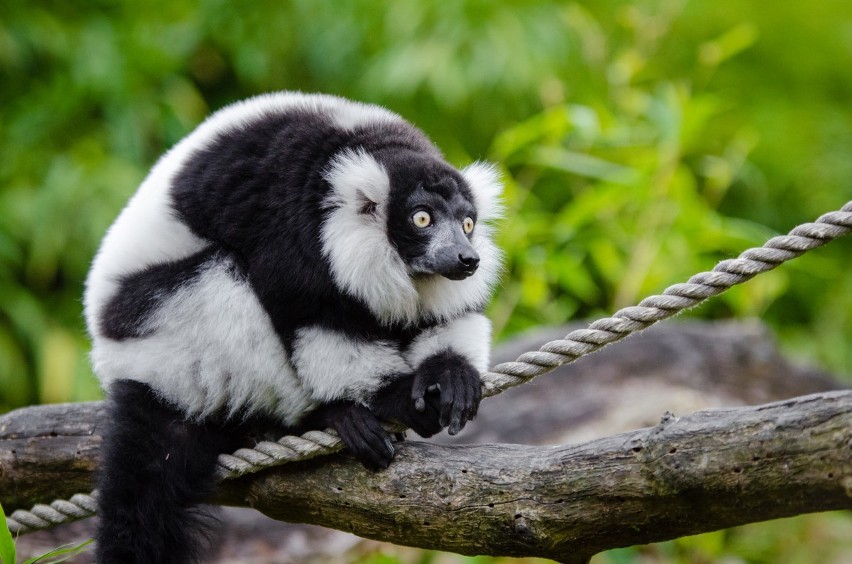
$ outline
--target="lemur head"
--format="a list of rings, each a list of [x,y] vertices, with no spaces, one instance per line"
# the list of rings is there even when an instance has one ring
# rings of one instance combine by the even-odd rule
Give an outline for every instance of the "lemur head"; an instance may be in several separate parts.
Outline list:
[[[451,315],[466,308],[480,307],[487,300],[500,268],[499,253],[491,242],[488,222],[499,215],[498,197],[501,189],[495,170],[489,165],[476,163],[460,171],[447,164],[437,152],[391,147],[370,152],[362,149],[344,151],[335,156],[324,174],[333,194],[326,203],[329,212],[323,228],[324,249],[337,284],[343,289],[361,298],[380,318],[410,321],[425,309],[436,317]]]
[[[416,276],[439,275],[454,281],[462,280],[474,274],[480,264],[480,257],[471,242],[477,219],[477,212],[471,190],[460,173],[440,160],[409,151],[395,151],[388,155],[380,155],[391,185],[387,208],[387,235],[411,273]]]

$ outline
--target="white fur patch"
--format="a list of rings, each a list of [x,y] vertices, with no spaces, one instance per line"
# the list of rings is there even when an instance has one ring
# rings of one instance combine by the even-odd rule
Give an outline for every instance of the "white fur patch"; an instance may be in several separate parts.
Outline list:
[[[364,197],[378,205],[377,214],[384,219],[386,215],[386,204],[390,191],[390,180],[384,167],[363,149],[354,150],[350,149],[341,152],[334,156],[323,173],[324,178],[328,181],[332,188],[331,199],[325,204],[330,207],[350,206]],[[357,207],[352,207],[351,211],[358,212]]]
[[[292,360],[299,378],[314,399],[323,402],[344,398],[366,403],[372,393],[384,383],[383,378],[396,373],[409,373],[411,369],[395,345],[386,341],[359,341],[341,333],[315,327],[299,329],[294,345]]]
[[[229,272],[230,261],[223,261],[209,266],[196,280],[181,288],[156,312],[150,326],[152,335],[118,341],[95,336],[91,356],[94,369],[105,388],[115,379],[131,379],[148,384],[166,399],[183,408],[189,418],[200,418],[221,410],[238,417],[243,408],[252,413],[264,413],[278,417],[288,424],[293,424],[314,405],[296,377],[270,320],[248,283],[235,280]]]
[[[500,198],[503,188],[498,171],[493,164],[478,161],[469,165],[460,171],[473,193],[474,203],[478,215],[477,222],[489,222],[503,217],[504,210]]]
[[[384,323],[416,321],[418,314],[418,296],[404,262],[388,240],[386,232],[387,205],[390,183],[387,173],[381,164],[364,151],[344,151],[333,159],[324,175],[332,189],[324,205],[330,212],[322,227],[321,234],[324,253],[329,260],[335,282],[341,290],[362,300],[376,317]],[[361,213],[365,197],[377,205],[373,214]]]
[[[491,323],[486,317],[478,313],[470,313],[425,331],[414,340],[406,352],[406,359],[412,366],[417,367],[426,359],[435,354],[449,349],[459,354],[465,358],[481,373],[487,371],[490,358],[491,332]]]
[[[190,136],[200,131],[205,138],[213,139],[214,134],[254,122],[266,115],[275,115],[296,109],[328,116],[335,125],[344,129],[349,129],[373,123],[383,123],[391,121],[403,121],[400,116],[382,107],[353,101],[337,96],[325,94],[308,94],[296,91],[282,91],[259,95],[225,106],[207,118]]]
[[[250,122],[265,114],[282,112],[293,109],[300,109],[315,113],[324,114],[330,118],[333,124],[342,129],[353,129],[364,125],[377,124],[403,120],[400,116],[380,106],[358,102],[332,95],[322,94],[305,94],[300,92],[290,91],[264,94],[233,104],[217,112],[212,117],[224,112],[232,112],[228,119],[240,119],[244,122]]]
[[[402,118],[396,114],[382,107],[374,105],[355,102],[339,98],[333,98],[340,103],[327,105],[330,111],[334,124],[341,128],[350,130],[362,126],[374,124],[387,123],[397,121],[402,121]]]

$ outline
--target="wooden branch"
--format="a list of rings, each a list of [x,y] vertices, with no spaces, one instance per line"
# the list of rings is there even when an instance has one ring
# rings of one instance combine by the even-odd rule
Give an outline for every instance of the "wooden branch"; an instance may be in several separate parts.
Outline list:
[[[93,478],[102,437],[100,429],[105,413],[103,401],[82,403],[42,405],[18,409],[0,416],[0,500],[7,514],[16,509],[28,509],[35,503],[48,502],[58,498],[66,499],[75,493],[90,492],[93,488]]]
[[[657,426],[573,446],[535,447],[512,445],[443,446],[414,442],[399,445],[397,458],[388,470],[372,474],[344,454],[287,466],[222,484],[216,501],[228,505],[251,506],[278,520],[318,524],[393,543],[470,554],[542,556],[562,561],[582,561],[605,549],[658,541],[753,522],[810,512],[852,508],[852,391],[811,395],[757,407],[701,411],[685,417],[666,416]],[[7,511],[89,489],[99,442],[98,425],[103,408],[97,403],[25,408],[0,417],[0,497]]]

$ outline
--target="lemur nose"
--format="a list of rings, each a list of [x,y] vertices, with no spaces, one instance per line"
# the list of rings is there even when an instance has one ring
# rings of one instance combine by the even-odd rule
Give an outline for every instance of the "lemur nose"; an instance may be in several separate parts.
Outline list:
[[[480,261],[479,255],[472,251],[461,253],[458,256],[460,263],[469,269],[473,269],[477,268]]]

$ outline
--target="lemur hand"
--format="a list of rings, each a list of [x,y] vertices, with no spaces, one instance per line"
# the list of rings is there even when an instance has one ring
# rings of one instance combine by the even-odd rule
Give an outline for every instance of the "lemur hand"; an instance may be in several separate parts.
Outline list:
[[[415,372],[411,392],[411,398],[417,411],[426,413],[431,407],[426,395],[437,389],[440,399],[438,408],[440,413],[439,422],[441,426],[448,427],[449,435],[455,435],[471,420],[476,416],[481,398],[481,382],[479,373],[465,358],[451,351],[446,351],[429,357],[421,363]]]
[[[427,438],[441,431],[442,427],[440,422],[439,399],[437,392],[428,393],[429,400],[423,409],[417,409],[411,399],[415,378],[414,374],[396,376],[375,394],[375,399],[369,403],[373,411],[380,419],[399,422],[409,427],[420,436]]]

